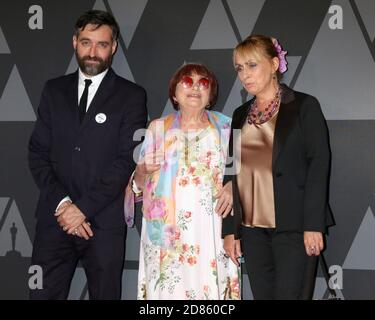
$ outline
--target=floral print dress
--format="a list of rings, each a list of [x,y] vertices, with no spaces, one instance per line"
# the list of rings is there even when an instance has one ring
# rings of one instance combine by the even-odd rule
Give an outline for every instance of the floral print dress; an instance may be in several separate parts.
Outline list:
[[[171,152],[183,155],[177,158],[176,175],[174,180],[173,205],[174,212],[173,223],[169,223],[164,219],[161,224],[155,222],[144,212],[142,223],[138,283],[138,299],[240,299],[240,270],[225,254],[221,237],[221,230],[222,218],[215,213],[216,200],[215,196],[222,186],[223,173],[225,165],[226,146],[217,142],[215,135],[217,130],[212,126],[197,132],[184,133],[181,131],[173,137],[177,147]],[[152,208],[148,207],[148,211],[153,213],[153,217],[159,213],[169,202],[162,199],[153,202]],[[146,182],[146,193],[148,188],[152,191],[153,177]],[[152,222],[152,231],[149,230]]]

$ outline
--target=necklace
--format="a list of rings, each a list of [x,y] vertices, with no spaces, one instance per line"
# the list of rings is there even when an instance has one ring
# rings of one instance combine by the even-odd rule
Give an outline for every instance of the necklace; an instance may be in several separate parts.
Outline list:
[[[281,90],[280,86],[279,86],[274,98],[270,102],[264,110],[265,111],[259,111],[258,108],[257,100],[255,99],[250,108],[250,110],[247,117],[247,120],[249,124],[262,124],[266,122],[271,119],[271,117],[275,114],[278,109],[280,105],[281,99]]]
[[[190,165],[190,158],[192,151],[191,153],[191,148],[196,144],[204,137],[208,134],[209,130],[209,127],[208,127],[202,131],[193,138],[189,140],[186,133],[185,137],[184,154],[185,162],[188,168]]]

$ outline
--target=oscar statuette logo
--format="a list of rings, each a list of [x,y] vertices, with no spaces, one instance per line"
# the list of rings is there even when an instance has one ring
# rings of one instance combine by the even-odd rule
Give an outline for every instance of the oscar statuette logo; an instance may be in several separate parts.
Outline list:
[[[21,215],[15,201],[11,198],[0,198],[0,281],[1,285],[4,289],[0,291],[0,299],[27,299],[29,290],[28,284],[29,276],[28,271],[31,259],[32,245]]]

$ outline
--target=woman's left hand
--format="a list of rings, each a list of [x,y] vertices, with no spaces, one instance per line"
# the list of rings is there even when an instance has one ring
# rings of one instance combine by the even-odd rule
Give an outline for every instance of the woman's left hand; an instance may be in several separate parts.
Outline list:
[[[305,248],[307,255],[312,256],[319,256],[320,253],[324,248],[323,236],[321,232],[305,231],[304,234],[304,242]]]
[[[232,211],[233,204],[232,183],[233,182],[229,181],[223,187],[214,198],[218,199],[217,204],[215,210],[218,215],[223,217],[224,219],[230,212],[232,216],[233,214],[233,209]]]

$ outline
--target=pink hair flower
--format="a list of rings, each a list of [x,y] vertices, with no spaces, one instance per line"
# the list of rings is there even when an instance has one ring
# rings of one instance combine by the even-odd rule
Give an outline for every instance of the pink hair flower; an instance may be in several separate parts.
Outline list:
[[[281,46],[275,38],[273,41],[275,47],[278,54],[279,64],[279,72],[282,74],[286,72],[287,70],[287,62],[285,57],[287,53],[287,51],[282,50],[282,48]]]

